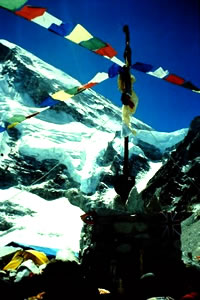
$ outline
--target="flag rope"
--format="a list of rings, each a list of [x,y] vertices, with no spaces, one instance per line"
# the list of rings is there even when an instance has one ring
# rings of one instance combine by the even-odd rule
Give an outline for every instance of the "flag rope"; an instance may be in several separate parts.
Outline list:
[[[71,22],[64,22],[56,17],[47,12],[47,8],[26,5],[27,0],[18,0],[11,3],[5,3],[5,1],[0,0],[0,6],[27,20],[37,24],[58,35],[91,51],[108,59],[114,63],[109,69],[108,73],[104,72],[99,72],[87,83],[81,86],[65,90],[60,90],[51,95],[41,103],[41,107],[47,106],[46,110],[60,101],[64,101],[87,89],[88,89],[105,80],[117,76],[125,65],[126,64],[116,57],[117,51],[108,44],[109,43],[104,42],[91,34],[80,24],[74,24]],[[139,62],[137,62],[130,66],[133,69],[164,80],[169,82],[191,90],[194,92],[200,93],[200,88],[197,87],[189,81],[187,81],[181,77],[174,74],[170,74],[168,70],[165,70],[161,67],[155,69],[152,65]],[[11,123],[5,128],[0,125],[0,132],[13,128],[23,121],[39,114],[41,112],[36,112],[28,116],[21,116],[21,120],[17,116],[15,121],[15,116],[10,119],[12,119]],[[122,113],[124,121],[125,122],[126,111],[122,108]]]

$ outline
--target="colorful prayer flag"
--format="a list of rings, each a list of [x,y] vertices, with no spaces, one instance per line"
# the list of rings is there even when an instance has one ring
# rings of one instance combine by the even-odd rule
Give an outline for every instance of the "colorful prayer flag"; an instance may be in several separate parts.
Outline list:
[[[131,66],[132,69],[136,69],[137,70],[145,73],[150,71],[154,68],[153,67],[152,65],[139,62],[137,62]]]
[[[50,107],[55,105],[59,103],[59,101],[54,99],[50,96],[48,98],[44,99],[40,105],[40,107],[47,107],[45,106],[49,107],[48,106]]]
[[[1,126],[0,127],[0,133],[6,131],[6,128]]]
[[[33,7],[29,6],[25,6],[20,10],[15,12],[16,15],[23,17],[26,19],[31,21],[31,20],[41,16],[45,13],[46,9],[47,8]]]
[[[14,115],[14,116],[8,119],[9,124],[10,123],[17,122],[21,122],[25,120],[27,118],[22,115]]]
[[[168,76],[163,79],[165,80],[172,83],[179,85],[182,85],[185,81],[184,79],[178,76],[173,74],[169,74]]]
[[[48,29],[48,30],[53,32],[63,37],[67,36],[67,35],[73,30],[74,26],[71,22],[66,22],[68,23],[63,23],[59,25],[54,24],[56,23],[51,24],[49,28]]]
[[[2,6],[2,7],[12,11],[14,11],[18,9],[25,4],[28,0],[0,0],[0,6]]]
[[[162,79],[169,74],[169,71],[167,70],[165,70],[161,67],[158,68],[154,71],[150,71],[146,73],[148,74],[155,77]]]

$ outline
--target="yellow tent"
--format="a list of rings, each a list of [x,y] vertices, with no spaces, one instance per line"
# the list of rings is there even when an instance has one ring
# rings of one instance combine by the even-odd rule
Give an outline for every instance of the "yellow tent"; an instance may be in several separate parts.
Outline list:
[[[40,265],[45,264],[49,261],[45,253],[34,250],[18,250],[14,255],[10,262],[2,269],[4,270],[17,269],[22,263],[23,262],[30,259],[37,265]]]

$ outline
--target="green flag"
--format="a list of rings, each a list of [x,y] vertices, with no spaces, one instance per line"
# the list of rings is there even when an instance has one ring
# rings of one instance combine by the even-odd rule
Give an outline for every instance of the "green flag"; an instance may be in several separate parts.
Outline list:
[[[9,124],[10,123],[17,122],[21,122],[25,120],[27,118],[22,115],[14,115],[14,116],[8,119]]]
[[[28,0],[0,0],[0,7],[6,8],[6,9],[14,11],[16,10],[25,4]]]

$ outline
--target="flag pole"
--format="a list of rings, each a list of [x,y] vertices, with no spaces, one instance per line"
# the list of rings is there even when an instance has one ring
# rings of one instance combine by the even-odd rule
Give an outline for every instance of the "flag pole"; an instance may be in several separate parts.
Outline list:
[[[129,165],[128,167],[129,163],[128,165],[129,155],[129,137],[127,136],[128,137],[124,137],[124,162],[123,171],[123,175],[127,177],[129,176]]]
[[[125,45],[124,58],[126,66],[125,65],[124,71],[123,78],[124,76],[125,89],[123,93],[122,94],[122,103],[126,102],[127,96],[130,97],[131,95],[131,79],[130,75],[131,59],[131,58],[130,37],[128,25],[123,26],[123,30],[125,34]],[[123,175],[127,177],[129,176],[129,162],[128,164],[129,156],[129,137],[127,136],[125,137],[124,138],[124,158]]]
[[[124,55],[125,65],[124,65],[119,73],[119,87],[122,93],[121,96],[121,100],[124,106],[129,105],[131,101],[130,100],[132,96],[132,81],[130,72],[131,64],[131,53],[130,42],[129,29],[127,25],[123,26],[123,30],[125,34],[125,46]],[[124,154],[123,169],[123,173],[122,175],[118,175],[114,185],[115,190],[118,195],[120,195],[121,201],[124,205],[126,204],[130,191],[134,185],[135,183],[135,178],[132,176],[130,176],[129,163],[129,137],[127,136],[125,137],[124,138]]]

